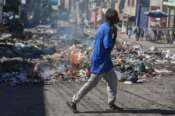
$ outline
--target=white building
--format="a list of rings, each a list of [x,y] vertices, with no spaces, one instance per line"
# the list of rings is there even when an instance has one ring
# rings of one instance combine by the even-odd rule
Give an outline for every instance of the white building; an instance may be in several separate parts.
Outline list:
[[[130,17],[136,16],[136,7],[137,1],[135,0],[125,0],[124,12],[123,10],[124,14],[125,14],[129,17]]]
[[[162,12],[163,8],[163,0],[150,0],[150,10],[161,10]],[[163,20],[163,18],[156,18],[150,17],[149,20],[149,26],[154,26],[158,24],[160,24],[160,26]]]

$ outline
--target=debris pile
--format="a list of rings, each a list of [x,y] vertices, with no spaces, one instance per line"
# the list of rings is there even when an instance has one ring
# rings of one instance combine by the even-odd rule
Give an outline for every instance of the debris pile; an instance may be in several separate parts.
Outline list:
[[[73,39],[68,40],[70,35],[67,34],[67,35],[62,32],[58,33],[57,30],[53,29],[48,26],[39,26],[33,29],[29,29],[24,32],[29,33],[30,38],[25,38],[24,40],[16,38],[13,38],[13,41],[0,42],[0,83],[8,83],[11,85],[26,83],[39,83],[47,81],[87,81],[91,74],[90,69],[90,60],[94,39],[90,38],[78,39]],[[139,83],[146,79],[153,78],[161,77],[165,75],[170,75],[174,73],[173,69],[171,65],[175,64],[175,55],[171,54],[169,50],[165,51],[154,47],[147,49],[142,47],[144,46],[138,44],[134,45],[130,45],[126,42],[118,42],[112,54],[112,58],[117,76],[119,80],[126,83],[126,84]],[[11,39],[10,35],[6,34],[7,35],[3,37]],[[164,67],[164,65],[168,66],[170,67]],[[72,32],[71,36],[73,36]]]
[[[116,47],[116,52],[114,49],[113,56],[113,61],[115,65],[116,71],[117,76],[120,81],[124,81],[126,84],[130,84],[140,82],[138,83],[143,82],[143,80],[147,79],[150,77],[154,78],[155,77],[160,76],[158,77],[162,77],[165,75],[169,75],[173,74],[173,68],[163,69],[166,67],[162,66],[162,64],[164,65],[166,64],[168,66],[172,65],[172,61],[173,63],[175,60],[173,56],[169,51],[165,51],[157,48],[156,47],[152,47],[148,49],[143,48],[141,45],[130,45],[125,42],[119,42],[117,46]]]
[[[16,57],[29,58],[39,58],[41,55],[52,54],[57,51],[52,47],[50,47],[46,48],[48,47],[43,48],[30,44],[20,43],[16,43],[14,44],[0,44],[0,57],[7,57],[12,58]]]
[[[33,71],[34,70],[32,70],[34,66],[35,65],[31,63],[26,61],[23,61],[19,59],[7,60],[7,59],[5,60],[1,60],[0,65],[0,83],[8,83],[12,85],[20,84],[25,83],[32,82],[30,81],[35,82],[37,81],[35,80],[32,81],[33,76],[34,78]]]

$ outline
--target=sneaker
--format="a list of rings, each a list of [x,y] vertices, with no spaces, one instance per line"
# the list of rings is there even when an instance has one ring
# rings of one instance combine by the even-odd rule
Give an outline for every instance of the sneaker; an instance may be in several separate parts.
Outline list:
[[[112,110],[116,110],[121,111],[124,109],[114,104],[109,104],[109,108]]]
[[[67,104],[69,107],[69,109],[70,107],[73,112],[74,113],[78,113],[77,108],[77,107],[76,103],[72,102],[67,102]]]

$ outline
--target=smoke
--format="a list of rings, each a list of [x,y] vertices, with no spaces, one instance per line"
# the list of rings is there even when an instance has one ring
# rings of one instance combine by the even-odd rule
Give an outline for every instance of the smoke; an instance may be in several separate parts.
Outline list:
[[[84,42],[85,44],[89,44],[91,40],[86,39],[91,37],[87,34],[87,30],[89,30],[90,24],[89,0],[28,0],[25,2],[27,3],[22,5],[22,10],[24,14],[23,16],[25,24],[29,27],[34,26],[34,27],[40,25],[48,25],[51,27],[50,30],[55,30],[53,31],[57,33],[49,33],[51,34],[53,39],[63,40],[67,42],[68,43],[74,43],[74,41]],[[54,32],[52,31],[44,31],[47,32]],[[25,14],[26,16],[28,18],[25,18]],[[49,30],[48,27],[47,30]]]

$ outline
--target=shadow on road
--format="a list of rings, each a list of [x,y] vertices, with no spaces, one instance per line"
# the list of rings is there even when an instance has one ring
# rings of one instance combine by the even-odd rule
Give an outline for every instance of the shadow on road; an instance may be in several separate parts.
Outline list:
[[[111,110],[99,111],[88,111],[78,112],[81,113],[87,113],[91,114],[96,113],[131,113],[138,114],[142,113],[147,114],[158,114],[167,115],[171,115],[175,114],[175,110],[171,110],[161,109],[141,109],[133,108],[131,109],[127,108],[129,109],[125,109],[122,111],[115,111]]]
[[[0,115],[3,116],[46,116],[45,102],[44,87],[43,85],[34,85],[36,86],[31,85],[27,85],[25,86],[10,87],[8,86],[0,86]]]
[[[174,107],[164,104],[157,102],[153,100],[147,98],[134,93],[124,89],[121,89],[121,91],[134,96],[138,98],[139,99],[149,102],[153,104],[155,104],[162,107],[172,109],[174,109]]]

